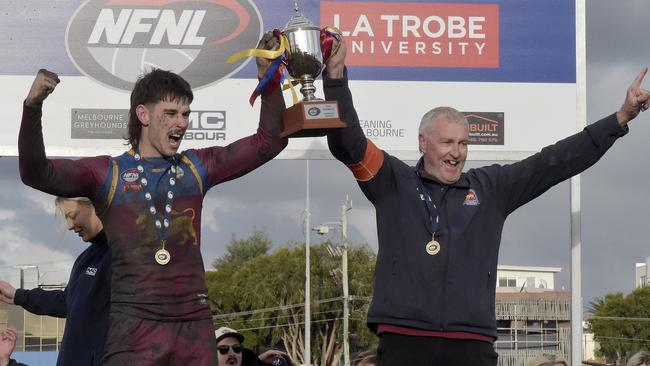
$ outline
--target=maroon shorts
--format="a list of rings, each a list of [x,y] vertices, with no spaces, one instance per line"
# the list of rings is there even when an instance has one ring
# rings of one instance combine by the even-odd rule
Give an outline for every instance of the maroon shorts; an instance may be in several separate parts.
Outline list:
[[[216,342],[213,325],[211,319],[173,322],[143,319],[116,312],[110,312],[110,323],[102,364],[120,366],[126,365],[135,366],[185,365],[212,366],[217,366],[216,347]]]

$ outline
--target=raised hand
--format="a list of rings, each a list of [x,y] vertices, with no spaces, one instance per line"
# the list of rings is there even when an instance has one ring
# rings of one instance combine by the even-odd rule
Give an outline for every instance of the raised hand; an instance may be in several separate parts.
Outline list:
[[[9,304],[14,304],[14,297],[16,290],[15,288],[8,283],[4,281],[0,280],[0,301]]]
[[[14,296],[16,293],[16,289],[8,283],[2,280],[0,280],[0,301],[5,302],[3,303],[13,305],[14,301]]]
[[[335,79],[343,77],[345,62],[346,53],[347,53],[345,42],[342,34],[339,41],[334,40],[333,49],[332,53],[327,61],[326,67],[327,71],[328,77]],[[332,29],[336,30],[340,34],[341,34],[339,30],[335,28]]]
[[[279,40],[274,36],[273,31],[267,31],[263,36],[259,42],[257,48],[267,50],[278,50],[280,45]],[[256,57],[256,61],[258,72],[258,78],[262,79],[268,67],[273,60],[268,59],[263,57]]]
[[[272,364],[273,360],[287,356],[289,356],[284,352],[279,350],[275,350],[271,349],[266,351],[262,353],[258,356],[259,360],[267,364]]]
[[[650,102],[650,93],[648,90],[641,88],[641,84],[649,68],[645,67],[640,72],[627,90],[625,101],[616,114],[618,122],[623,125],[636,117],[640,112],[648,109]]]
[[[45,69],[40,69],[35,78],[25,101],[26,105],[31,106],[38,106],[53,92],[60,80],[57,74]]]
[[[9,362],[10,356],[13,351],[15,347],[16,339],[16,330],[14,327],[10,327],[4,331],[0,332],[0,365],[7,365]]]

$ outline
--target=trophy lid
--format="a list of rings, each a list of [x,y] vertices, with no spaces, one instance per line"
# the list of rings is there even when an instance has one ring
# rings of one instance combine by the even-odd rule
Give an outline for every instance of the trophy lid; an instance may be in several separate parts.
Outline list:
[[[295,11],[294,14],[287,23],[285,27],[284,31],[288,31],[298,29],[320,29],[314,25],[310,20],[303,16],[296,4],[294,8]]]

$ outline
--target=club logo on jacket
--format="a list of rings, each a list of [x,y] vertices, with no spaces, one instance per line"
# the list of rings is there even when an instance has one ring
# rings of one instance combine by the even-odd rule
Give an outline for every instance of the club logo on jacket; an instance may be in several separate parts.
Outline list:
[[[468,193],[466,194],[465,199],[463,203],[463,205],[468,206],[478,206],[480,203],[476,193],[473,189],[469,189]]]
[[[91,276],[95,276],[98,270],[97,268],[91,267],[87,267],[85,274]]]

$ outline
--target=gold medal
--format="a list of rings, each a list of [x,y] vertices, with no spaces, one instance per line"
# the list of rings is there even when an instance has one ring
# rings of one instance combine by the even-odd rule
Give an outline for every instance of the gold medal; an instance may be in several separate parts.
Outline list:
[[[425,249],[427,253],[428,254],[432,256],[433,256],[439,253],[441,249],[441,247],[440,243],[435,240],[433,236],[432,235],[432,240],[426,244]]]
[[[168,264],[171,258],[170,254],[167,250],[163,249],[159,249],[155,254],[155,260],[158,264],[163,265],[164,265]]]

